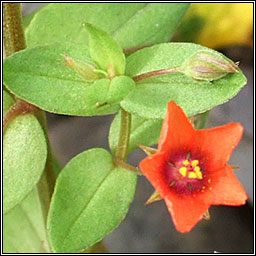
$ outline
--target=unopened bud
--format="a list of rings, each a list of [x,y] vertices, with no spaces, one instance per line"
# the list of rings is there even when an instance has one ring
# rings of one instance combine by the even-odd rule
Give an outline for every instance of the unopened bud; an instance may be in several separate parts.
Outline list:
[[[188,76],[198,80],[202,80],[211,81],[216,80],[221,78],[229,73],[238,73],[239,71],[237,70],[238,64],[231,61],[223,56],[209,52],[204,51],[200,51],[198,52],[188,59],[179,67],[179,71],[183,73]]]
[[[84,62],[79,61],[75,60],[69,56],[68,55],[64,55],[65,59],[65,66],[67,66],[71,68],[84,78],[87,81],[93,81],[101,78],[99,74],[96,71],[96,66],[90,63]]]

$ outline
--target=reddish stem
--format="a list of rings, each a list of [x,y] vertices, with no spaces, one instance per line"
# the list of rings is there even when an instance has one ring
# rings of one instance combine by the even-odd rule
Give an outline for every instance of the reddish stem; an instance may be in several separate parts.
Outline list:
[[[22,50],[26,48],[25,35],[24,37],[23,23],[21,13],[21,8],[20,3],[3,3],[3,34],[5,49],[6,55],[8,56],[14,53],[15,52]]]
[[[3,121],[3,132],[4,132],[7,126],[12,119],[17,116],[21,114],[34,113],[38,108],[24,101],[20,100],[18,100],[8,111]]]
[[[135,52],[141,49],[152,46],[154,44],[147,44],[149,45],[144,45],[135,47],[127,48],[128,49],[123,49],[123,53],[127,55]]]
[[[137,76],[133,77],[133,80],[136,82],[142,80],[146,78],[162,75],[167,74],[179,72],[179,70],[175,67],[173,68],[157,70],[141,74]]]

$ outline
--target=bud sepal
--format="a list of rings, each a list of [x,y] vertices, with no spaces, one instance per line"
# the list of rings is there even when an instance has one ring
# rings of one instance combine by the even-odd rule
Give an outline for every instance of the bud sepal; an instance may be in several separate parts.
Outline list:
[[[76,60],[69,56],[64,54],[63,56],[65,57],[65,63],[64,65],[71,68],[75,71],[85,80],[89,82],[91,82],[102,78],[102,72],[106,73],[105,72],[98,69],[96,65],[90,62],[84,62]]]

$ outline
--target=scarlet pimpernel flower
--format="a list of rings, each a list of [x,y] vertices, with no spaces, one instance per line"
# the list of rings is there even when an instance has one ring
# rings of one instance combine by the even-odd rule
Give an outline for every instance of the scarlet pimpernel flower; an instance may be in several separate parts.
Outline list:
[[[188,232],[194,227],[197,222],[201,220],[211,205],[226,205],[237,206],[245,204],[247,197],[246,193],[230,167],[227,163],[233,150],[241,139],[243,131],[243,127],[238,123],[232,123],[222,126],[210,129],[195,130],[193,126],[181,108],[172,100],[168,105],[168,109],[163,124],[157,151],[140,162],[139,166],[144,174],[152,184],[161,198],[164,199],[177,230],[181,232]]]

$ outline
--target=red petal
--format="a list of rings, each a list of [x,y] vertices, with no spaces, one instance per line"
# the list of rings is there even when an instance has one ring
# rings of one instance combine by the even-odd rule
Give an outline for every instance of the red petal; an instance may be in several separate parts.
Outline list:
[[[247,195],[243,187],[239,181],[236,177],[231,167],[225,164],[225,167],[215,173],[213,172],[209,174],[209,178],[211,179],[211,183],[206,186],[207,187],[203,193],[202,192],[197,196],[198,200],[202,200],[206,203],[218,205],[230,205],[237,206],[245,204],[247,199]],[[212,190],[209,189],[211,186]]]
[[[192,144],[192,140],[194,137],[195,131],[192,125],[187,117],[183,111],[174,101],[169,101],[168,106],[167,113],[164,120],[159,141],[158,148],[159,152],[164,152],[168,154],[179,151],[187,151],[191,149]]]
[[[203,215],[208,209],[210,205],[200,202],[191,196],[183,197],[181,197],[171,194],[169,196],[165,197],[165,201],[168,209],[172,217],[177,230],[183,233],[188,232],[202,219]]]
[[[202,162],[201,163],[203,167],[208,171],[214,171],[219,169],[223,167],[228,161],[233,150],[241,139],[243,131],[243,127],[238,123],[231,123],[223,126],[210,129],[197,130],[195,135],[195,143],[191,152],[194,155],[196,155],[201,158]]]
[[[166,163],[165,154],[157,153],[146,158],[140,162],[139,166],[142,171],[147,178],[152,184],[162,197],[163,197],[168,193],[169,189],[167,185],[165,175],[164,177],[164,172]]]

